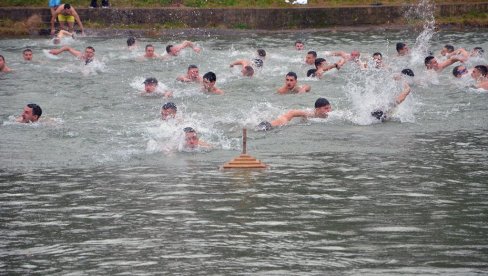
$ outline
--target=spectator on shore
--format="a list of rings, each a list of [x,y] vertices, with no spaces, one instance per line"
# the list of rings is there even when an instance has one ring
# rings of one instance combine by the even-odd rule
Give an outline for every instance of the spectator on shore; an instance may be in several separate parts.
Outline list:
[[[101,2],[102,8],[109,8],[110,4],[109,5],[109,0],[102,0]],[[92,8],[96,8],[98,7],[97,0],[91,0],[90,6],[88,7]]]
[[[51,22],[51,35],[55,35],[55,24],[56,16],[60,24],[60,28],[66,30],[65,22],[67,22],[69,28],[69,32],[74,33],[74,23],[76,20],[81,30],[83,36],[84,34],[84,30],[83,25],[78,14],[74,8],[69,4],[62,4],[57,7],[55,11],[52,15]]]

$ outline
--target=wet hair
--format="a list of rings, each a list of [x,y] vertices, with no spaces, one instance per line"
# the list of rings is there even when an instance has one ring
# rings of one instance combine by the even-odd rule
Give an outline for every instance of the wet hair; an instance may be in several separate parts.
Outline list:
[[[488,67],[484,65],[478,65],[474,67],[474,68],[478,69],[483,77],[486,77],[488,73]]]
[[[461,70],[458,69],[463,66],[465,65],[457,65],[459,66],[455,66],[453,69],[452,74],[456,77],[462,76],[461,75]]]
[[[296,81],[297,79],[298,78],[296,73],[294,72],[288,72],[286,75],[286,76],[290,76],[294,78]]]
[[[296,40],[295,42],[295,46],[297,44],[305,44],[300,40]]]
[[[330,105],[329,101],[327,99],[323,98],[318,98],[315,102],[315,108],[319,108],[325,106]]]
[[[307,55],[309,55],[309,54],[314,56],[316,58],[317,57],[317,53],[314,51],[311,51],[307,52]]]
[[[5,59],[3,55],[0,55],[0,57],[5,63]]]
[[[254,68],[253,70],[252,66],[245,66],[244,68],[245,72],[244,74],[245,76],[249,76],[249,77],[253,76],[254,72]]]
[[[88,47],[85,48],[88,49],[89,49],[93,51],[94,53],[95,51],[95,50],[92,46],[88,46]]]
[[[145,51],[146,50],[150,47],[154,47],[153,48],[155,47],[151,44],[147,44],[145,47]]]
[[[210,71],[211,72],[208,72],[203,75],[203,79],[206,79],[211,82],[215,82],[217,78],[216,79],[216,75],[215,73]]]
[[[318,58],[316,59],[315,60],[315,66],[316,68],[321,65],[321,63],[325,62],[326,60],[323,58]]]
[[[383,57],[381,56],[383,55],[379,52],[375,52],[372,56],[372,57],[377,56]]]
[[[134,37],[129,37],[127,40],[127,46],[131,46],[135,44],[136,41]]]
[[[396,48],[397,52],[399,52],[403,49],[405,48],[406,44],[401,42],[400,42],[396,44]]]
[[[166,52],[169,53],[171,52],[171,48],[174,46],[171,44],[169,45],[167,45],[166,48]]]
[[[480,55],[484,54],[484,51],[482,47],[474,47],[473,50],[478,52],[479,56]]]
[[[193,65],[189,65],[188,68],[188,70],[193,69],[198,69],[198,67],[197,66],[192,64]]]
[[[447,49],[449,53],[450,53],[454,51],[454,46],[447,44],[443,47]]]
[[[172,102],[169,102],[165,103],[162,107],[162,109],[166,110],[167,109],[172,109],[176,111],[177,111],[177,109],[176,105]]]
[[[158,84],[158,80],[156,78],[152,77],[148,78],[142,83],[147,84],[156,84],[156,85]]]
[[[405,69],[404,69],[400,72],[403,74],[408,76],[413,77],[415,76],[413,70],[407,68]]]
[[[186,127],[182,130],[186,133],[196,133],[195,129],[194,129],[191,127]]]
[[[37,115],[39,118],[42,114],[42,110],[40,106],[36,104],[32,103],[31,104],[27,104],[27,107],[31,108],[32,110],[33,115]]]
[[[264,58],[266,55],[266,51],[263,49],[259,49],[257,50],[258,56],[259,56]]]
[[[71,7],[72,6],[68,3],[67,3],[65,4],[64,5],[64,9],[70,9]]]
[[[436,57],[432,56],[427,56],[424,61],[424,63],[426,66]]]
[[[315,72],[316,74],[317,69],[309,69],[307,72],[307,77],[314,77],[316,76]]]
[[[26,48],[28,49],[23,50],[23,54],[25,54],[27,52],[31,52],[32,54],[32,50],[30,48]]]

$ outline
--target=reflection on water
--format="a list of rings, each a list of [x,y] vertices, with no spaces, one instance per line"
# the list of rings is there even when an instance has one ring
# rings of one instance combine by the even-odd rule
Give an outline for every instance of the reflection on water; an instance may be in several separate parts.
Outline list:
[[[329,50],[358,48],[365,56],[380,50],[394,70],[402,66],[390,44],[397,41],[415,42],[415,37],[407,32],[386,33],[306,34],[306,38],[293,34],[236,38],[215,37],[194,39],[204,48],[205,56],[186,51],[178,60],[137,62],[121,46],[125,39],[90,38],[77,42],[76,48],[94,44],[104,69],[88,75],[64,66],[72,61],[66,56],[56,60],[43,59],[39,51],[47,46],[40,40],[2,40],[1,49],[17,72],[0,76],[0,104],[2,108],[0,136],[0,274],[87,275],[118,274],[143,275],[179,274],[188,275],[327,275],[476,275],[483,274],[488,266],[487,217],[488,139],[486,117],[486,95],[454,84],[449,71],[438,75],[436,85],[424,76],[421,63],[413,66],[419,77],[404,107],[393,121],[381,124],[365,122],[359,106],[373,104],[391,94],[381,87],[396,88],[388,73],[368,72],[361,74],[352,68],[315,80],[304,78],[303,54],[292,50],[294,39],[302,38],[310,49]],[[299,122],[265,133],[248,132],[250,153],[271,166],[267,171],[221,171],[218,167],[239,154],[241,129],[274,117],[291,108],[310,108],[318,96],[328,97],[335,109],[328,119]],[[159,110],[165,99],[140,97],[135,82],[153,75],[174,92],[181,121],[166,123],[159,121]],[[200,72],[215,71],[224,96],[203,95],[198,86],[177,83],[174,79],[193,63],[199,64]],[[265,47],[269,56],[263,69],[250,81],[227,67],[232,60],[252,55],[256,47]],[[179,146],[176,137],[180,129],[192,124],[214,148],[207,152],[181,152],[165,149]],[[478,31],[469,33],[440,33],[435,41],[431,41],[432,50],[453,41],[461,47],[488,46]],[[39,102],[50,122],[25,126],[13,123],[9,117],[18,114],[26,102]],[[274,94],[289,70],[298,71],[299,81],[313,86],[310,94],[281,96]],[[33,47],[40,64],[23,64],[16,55],[26,46]],[[152,42],[161,53],[166,42],[146,39],[141,44]],[[374,83],[383,77],[384,86]]]

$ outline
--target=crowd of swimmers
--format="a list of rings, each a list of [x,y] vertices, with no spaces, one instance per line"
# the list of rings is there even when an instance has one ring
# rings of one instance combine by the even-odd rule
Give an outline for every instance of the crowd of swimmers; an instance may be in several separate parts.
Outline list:
[[[475,47],[471,51],[461,48],[456,49],[451,45],[445,45],[439,53],[446,59],[440,62],[432,55],[427,56],[424,61],[425,69],[439,72],[455,64],[452,73],[455,78],[464,78],[470,75],[475,81],[474,87],[488,90],[488,69],[486,65],[477,65],[472,68],[466,67],[466,61],[472,57],[481,57],[485,51],[480,47]],[[340,70],[345,64],[350,63],[362,70],[370,68],[381,69],[386,67],[381,53],[375,51],[367,63],[362,60],[359,51],[353,51],[349,53],[342,51],[324,51],[324,57],[330,56],[335,57],[336,62],[328,63],[326,59],[318,56],[316,51],[308,51],[305,55],[304,63],[315,67],[308,70],[306,76],[313,78],[323,78],[325,73],[331,70]],[[84,32],[83,26],[75,9],[69,4],[61,4],[55,0],[50,1],[52,16],[53,44],[60,44],[61,39],[65,36],[74,37],[73,24],[77,22],[82,33]],[[332,105],[327,99],[320,97],[315,101],[314,110],[290,110],[273,120],[261,122],[255,129],[267,131],[275,127],[286,125],[294,118],[326,118],[332,109]],[[225,93],[220,88],[216,87],[217,75],[213,72],[207,72],[201,77],[198,66],[192,64],[188,66],[186,74],[177,77],[177,80],[186,83],[200,83],[203,91],[207,93],[220,95]],[[154,45],[148,43],[144,49],[144,54],[137,59],[168,59],[179,55],[183,49],[190,48],[196,53],[200,53],[201,48],[191,41],[184,41],[178,44],[166,46],[164,55],[156,54]],[[266,50],[258,49],[254,58],[236,60],[230,63],[230,67],[240,66],[240,75],[252,78],[256,71],[263,67],[266,59]],[[411,91],[410,85],[406,81],[402,81],[402,91],[392,100],[390,105],[371,111],[371,116],[380,121],[388,120],[395,108],[405,100]],[[306,93],[311,91],[310,85],[305,84],[299,85],[296,72],[288,72],[285,76],[284,84],[276,90],[280,94]],[[90,64],[95,58],[95,49],[91,45],[81,51],[66,45],[49,51],[53,55],[58,55],[64,52],[68,52],[86,65]],[[32,103],[25,106],[21,116],[15,120],[20,123],[28,123],[37,122],[43,113],[40,106]],[[145,78],[143,94],[161,93],[164,98],[172,98],[172,92],[164,90],[158,88],[158,81],[155,77]],[[185,145],[190,148],[201,147],[209,147],[209,144],[199,140],[196,130],[187,126],[184,130],[185,136]],[[166,102],[161,109],[161,120],[168,120],[174,119],[177,112],[177,106],[172,102]],[[399,42],[396,47],[398,57],[410,55],[410,49],[405,43]],[[4,56],[0,55],[0,72],[7,73],[13,70],[6,65]],[[25,49],[22,53],[24,61],[33,61],[33,50]],[[136,40],[133,36],[127,39],[127,47],[130,51],[137,49]],[[416,74],[410,69],[406,68],[401,71],[401,76],[412,77]],[[295,44],[296,51],[302,51],[306,48],[303,41],[297,40]],[[53,25],[57,17],[60,24],[61,30],[56,33]]]

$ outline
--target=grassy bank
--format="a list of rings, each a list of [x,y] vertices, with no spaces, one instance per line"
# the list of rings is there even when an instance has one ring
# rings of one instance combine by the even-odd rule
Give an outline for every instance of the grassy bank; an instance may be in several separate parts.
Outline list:
[[[298,7],[304,5],[294,5],[286,3],[285,0],[110,0],[112,7],[165,7],[180,6],[205,8],[228,7],[238,8],[241,7],[259,7],[263,8],[278,7]],[[318,0],[308,0],[307,7],[327,7],[344,6],[367,5],[390,4],[415,4],[419,1],[405,0]],[[1,0],[0,6],[5,7],[14,6],[37,7],[47,7],[47,0]],[[62,2],[70,3],[76,7],[88,7],[91,0],[68,0]],[[459,0],[434,0],[433,3],[459,3]],[[480,0],[463,0],[463,3],[473,3],[480,2]],[[102,1],[98,0],[99,5]]]

